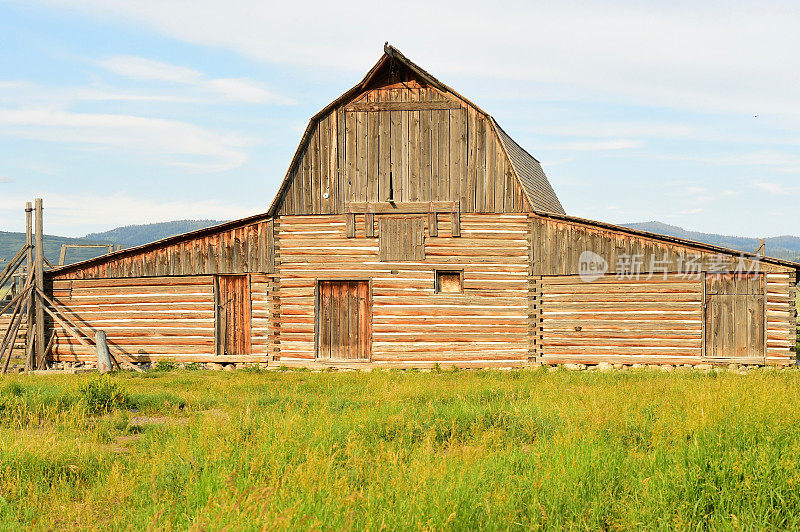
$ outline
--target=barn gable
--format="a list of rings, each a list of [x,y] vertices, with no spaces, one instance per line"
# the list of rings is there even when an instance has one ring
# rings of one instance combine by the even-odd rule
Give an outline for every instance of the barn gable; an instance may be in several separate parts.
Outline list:
[[[346,212],[350,202],[458,202],[461,212],[565,212],[538,162],[505,134],[490,115],[416,65],[391,46],[386,46],[384,54],[362,81],[312,118],[270,210],[270,214],[333,214]]]

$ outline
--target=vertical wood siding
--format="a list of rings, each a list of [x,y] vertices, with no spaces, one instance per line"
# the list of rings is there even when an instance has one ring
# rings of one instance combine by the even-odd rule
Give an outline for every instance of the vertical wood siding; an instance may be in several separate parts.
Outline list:
[[[281,216],[278,236],[280,289],[280,363],[309,362],[315,358],[314,311],[315,283],[317,279],[371,279],[373,299],[373,337],[372,362],[378,365],[429,365],[435,362],[465,365],[520,364],[528,361],[528,248],[526,215],[501,215],[463,214],[461,223],[462,237],[451,238],[451,215],[440,215],[438,219],[439,237],[425,237],[425,260],[414,262],[380,262],[378,238],[365,238],[363,216],[358,215],[356,238],[346,238],[346,216]],[[435,269],[464,269],[463,294],[435,294]]]
[[[412,261],[425,261],[425,217],[380,217],[379,232],[379,260],[383,262]],[[371,224],[365,221],[368,232]]]
[[[385,87],[364,92],[357,100],[335,109],[317,123],[298,164],[290,172],[291,183],[285,192],[280,210],[280,214],[321,214],[344,213],[348,202],[372,202],[387,201],[391,194],[394,201],[459,201],[463,212],[523,212],[528,209],[524,194],[495,130],[486,116],[464,103],[444,95],[435,89],[412,83],[407,87]],[[372,103],[377,106],[383,102],[415,102],[419,105],[446,102],[440,109],[392,110],[360,110],[352,105]]]
[[[763,362],[765,343],[765,280],[762,274],[709,274],[705,274],[704,353],[705,357],[745,357],[756,358]]]
[[[274,230],[272,218],[257,222],[193,238],[188,237],[174,243],[167,243],[139,251],[125,252],[92,262],[91,266],[79,266],[55,274],[54,279],[123,278],[215,274],[270,273],[274,270]]]
[[[726,254],[722,255],[697,247],[662,241],[642,235],[635,235],[574,222],[560,221],[531,215],[532,274],[537,275],[571,275],[580,273],[580,256],[585,251],[592,251],[606,260],[610,273],[615,273],[620,260],[637,256],[642,260],[641,273],[653,271],[657,273],[672,272],[678,273],[687,271],[689,262],[697,263],[697,271],[735,271],[739,265],[739,256]],[[791,271],[790,268],[761,262],[758,266],[759,271]],[[752,261],[744,259],[742,268],[753,268]]]

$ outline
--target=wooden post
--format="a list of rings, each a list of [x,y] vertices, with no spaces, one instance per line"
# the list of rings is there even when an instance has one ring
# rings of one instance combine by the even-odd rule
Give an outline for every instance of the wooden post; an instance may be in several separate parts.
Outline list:
[[[37,292],[44,293],[44,288],[43,275],[44,263],[43,240],[43,210],[41,198],[35,198],[35,222],[36,226],[35,235],[35,262],[34,267],[35,285]],[[36,298],[35,313],[35,335],[36,369],[43,369],[46,362],[44,359],[45,353],[45,328],[43,303],[40,298]]]
[[[35,362],[33,358],[34,336],[33,325],[35,321],[34,306],[36,300],[34,291],[32,289],[27,302],[26,333],[26,359],[25,366],[26,372],[34,369]],[[34,261],[33,252],[33,208],[31,202],[27,202],[25,207],[26,219],[26,243],[27,247],[26,256],[26,275],[32,271]]]
[[[95,334],[95,344],[97,356],[97,367],[100,373],[102,374],[110,372],[113,368],[106,340],[106,333],[102,330],[97,330]]]

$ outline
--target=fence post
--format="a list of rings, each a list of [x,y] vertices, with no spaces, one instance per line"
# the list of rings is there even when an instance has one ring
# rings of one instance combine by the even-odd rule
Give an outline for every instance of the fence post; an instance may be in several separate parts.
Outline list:
[[[97,368],[101,374],[108,373],[113,369],[109,352],[106,339],[106,333],[102,330],[97,330],[95,334],[95,339],[97,358]]]
[[[33,289],[29,294],[26,308],[27,312],[26,317],[26,350],[25,366],[26,372],[34,369],[33,349],[34,345],[34,325],[35,321],[34,306],[36,298]],[[33,208],[31,202],[26,202],[25,212],[26,214],[26,244],[27,248],[26,255],[26,274],[30,273],[33,267],[34,260],[33,253]]]

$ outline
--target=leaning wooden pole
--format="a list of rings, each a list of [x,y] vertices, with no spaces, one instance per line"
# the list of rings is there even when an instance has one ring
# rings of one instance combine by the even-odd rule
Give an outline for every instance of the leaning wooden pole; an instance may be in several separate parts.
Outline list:
[[[35,322],[35,313],[34,308],[36,299],[35,293],[32,289],[28,298],[27,307],[26,353],[25,364],[26,371],[34,370],[34,364],[33,351],[35,335],[33,325]],[[32,270],[34,262],[33,245],[33,208],[31,202],[27,202],[25,207],[26,221],[26,244],[27,248],[26,259],[26,273],[29,274]]]
[[[41,198],[35,198],[35,256],[34,265],[35,287],[38,292],[44,293],[44,281],[43,277],[44,271],[43,230],[43,207]],[[45,328],[43,304],[39,298],[35,298],[35,341],[36,361],[35,365],[37,369],[44,369],[45,363]]]

